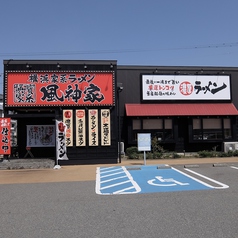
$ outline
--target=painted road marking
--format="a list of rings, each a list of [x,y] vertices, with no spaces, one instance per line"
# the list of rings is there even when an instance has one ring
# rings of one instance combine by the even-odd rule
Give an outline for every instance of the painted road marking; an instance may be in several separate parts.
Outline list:
[[[238,167],[231,166],[231,168],[236,169],[238,169]]]
[[[189,183],[182,183],[173,179],[174,178],[165,179],[164,180],[162,176],[155,176],[155,179],[150,180],[149,179],[148,184],[156,186],[173,186],[180,185],[182,186],[189,185]],[[159,180],[159,184],[158,182]],[[166,183],[167,182],[169,183]]]
[[[221,186],[219,187],[215,187],[206,183],[205,183],[201,181],[203,184],[209,187],[216,189],[224,189],[229,188],[229,186],[225,184],[222,183],[210,178],[196,172],[189,169],[185,169],[185,170],[190,172],[205,179],[217,184]]]
[[[141,189],[136,182],[135,182],[130,174],[124,166],[116,166],[112,167],[104,167],[100,168],[100,167],[97,168],[96,179],[96,193],[99,194],[107,195],[112,194],[125,194],[138,193],[142,190]]]
[[[96,187],[95,189],[97,194],[107,195],[116,194],[146,193],[164,192],[179,191],[200,190],[219,189],[225,189],[229,187],[228,185],[219,182],[189,169],[185,169],[187,172],[192,173],[198,177],[201,177],[201,180],[179,170],[172,167],[169,170],[168,168],[164,169],[158,169],[159,165],[154,165],[152,166],[130,166],[126,167],[122,166],[106,167],[97,167],[96,183]],[[218,186],[212,186],[209,181],[213,183],[220,185]]]

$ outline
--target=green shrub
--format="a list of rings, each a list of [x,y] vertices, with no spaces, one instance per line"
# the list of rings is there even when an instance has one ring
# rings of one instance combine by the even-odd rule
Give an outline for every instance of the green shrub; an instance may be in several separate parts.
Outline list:
[[[137,153],[130,153],[132,154],[128,155],[128,158],[131,159],[140,159],[139,156],[139,154]]]
[[[233,151],[231,150],[230,149],[227,153],[227,157],[232,157],[233,155]]]
[[[224,152],[219,152],[218,155],[220,157],[230,157],[228,153]]]
[[[137,147],[129,147],[126,149],[126,153],[129,158],[133,155],[134,156],[136,156],[134,155],[139,153]]]
[[[212,157],[216,157],[217,155],[217,153],[213,151],[209,151],[203,150],[204,151],[199,151],[198,153],[199,157],[205,158]]]
[[[233,151],[233,156],[238,156],[238,150],[234,150],[236,151]]]
[[[181,156],[179,154],[175,153],[173,153],[173,158],[181,158]]]
[[[149,152],[147,152],[146,155],[146,159],[153,159],[153,153]]]
[[[163,155],[163,153],[161,152],[154,152],[153,155],[153,159],[161,159]]]

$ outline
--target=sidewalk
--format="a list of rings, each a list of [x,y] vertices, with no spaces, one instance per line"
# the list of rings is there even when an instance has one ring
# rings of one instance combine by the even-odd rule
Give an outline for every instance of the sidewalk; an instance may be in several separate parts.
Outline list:
[[[32,183],[40,183],[59,182],[82,181],[95,181],[96,175],[96,168],[99,167],[122,166],[135,165],[144,165],[144,160],[122,160],[121,164],[106,164],[86,165],[62,166],[61,169],[46,168],[44,169],[24,169],[4,170],[0,170],[0,184],[9,184]],[[215,164],[238,164],[238,157],[227,157],[225,158],[188,158],[151,160],[146,160],[146,165],[166,164],[171,165],[188,165],[211,164],[211,166]]]

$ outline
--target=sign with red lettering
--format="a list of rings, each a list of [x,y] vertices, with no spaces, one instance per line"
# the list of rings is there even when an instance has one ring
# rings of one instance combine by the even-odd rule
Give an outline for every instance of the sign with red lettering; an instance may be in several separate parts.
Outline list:
[[[66,125],[61,121],[56,120],[56,159],[59,160],[68,160],[66,144]]]
[[[87,72],[75,71],[65,71],[63,72],[49,71],[24,72],[6,71],[5,90],[6,99],[5,106],[12,107],[18,107],[25,106],[29,107],[34,106],[78,106],[82,105],[87,106],[111,106],[115,104],[114,76],[114,72],[102,71],[98,72],[91,71]]]
[[[63,110],[63,122],[65,123],[66,127],[66,146],[73,146],[73,110]]]
[[[89,146],[98,146],[98,135],[99,137],[98,132],[98,110],[94,109],[92,110],[88,110],[89,129]]]
[[[142,99],[145,100],[231,100],[231,96],[230,77],[229,75],[142,75]]]
[[[104,146],[110,146],[111,144],[111,127],[110,114],[110,110],[108,109],[102,109],[101,112],[101,145]]]
[[[11,119],[9,118],[1,118],[0,121],[0,129],[1,133],[0,138],[0,154],[3,155],[10,155],[11,153]]]
[[[86,146],[86,129],[85,122],[86,124],[85,119],[85,110],[76,110],[76,118],[75,116],[76,120],[76,146]]]
[[[27,147],[54,147],[55,145],[55,125],[28,125],[26,126],[27,132],[27,144],[26,142]]]

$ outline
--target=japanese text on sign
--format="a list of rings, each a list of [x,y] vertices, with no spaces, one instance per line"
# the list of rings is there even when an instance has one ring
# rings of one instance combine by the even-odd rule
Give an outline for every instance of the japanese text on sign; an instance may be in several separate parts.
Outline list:
[[[42,72],[23,73],[7,72],[7,77],[5,90],[9,90],[6,92],[7,98],[7,106],[33,106],[64,105],[70,105],[74,106],[83,105],[114,105],[114,92],[113,88],[114,80],[114,74],[110,72],[101,72],[103,73],[95,72],[82,73],[78,72],[76,73],[68,72],[70,73],[48,72],[40,73]]]
[[[86,144],[86,140],[85,136],[86,138],[85,131],[85,110],[76,110],[76,146],[85,146]]]
[[[102,110],[101,111],[101,145],[103,146],[107,146],[111,145],[111,141],[110,124],[110,110],[106,109]]]
[[[0,143],[0,154],[3,155],[7,155],[11,154],[11,119],[9,118],[1,118],[0,121],[1,140]]]
[[[199,100],[231,100],[230,85],[230,77],[226,75],[221,76],[221,75],[215,76],[217,75],[142,75],[143,96],[143,100]]]

